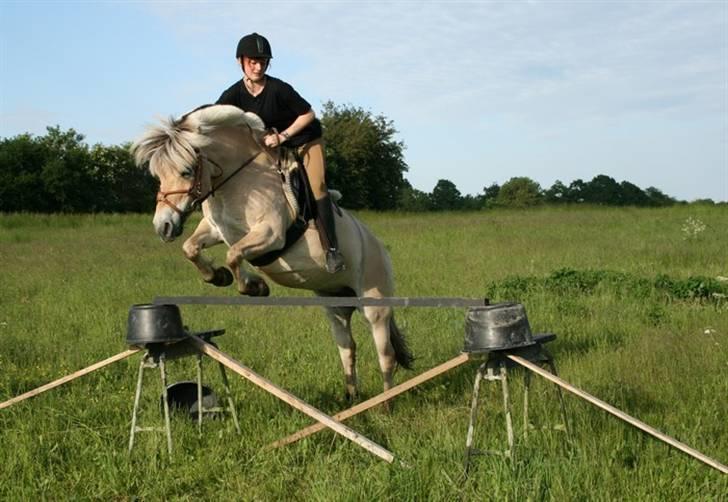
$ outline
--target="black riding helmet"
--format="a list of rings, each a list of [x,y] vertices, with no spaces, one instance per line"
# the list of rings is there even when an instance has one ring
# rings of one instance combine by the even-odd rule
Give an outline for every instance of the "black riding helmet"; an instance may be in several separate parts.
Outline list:
[[[252,58],[257,58],[272,59],[272,52],[270,44],[266,38],[261,35],[256,33],[252,33],[241,38],[237,46],[236,59],[245,56]]]

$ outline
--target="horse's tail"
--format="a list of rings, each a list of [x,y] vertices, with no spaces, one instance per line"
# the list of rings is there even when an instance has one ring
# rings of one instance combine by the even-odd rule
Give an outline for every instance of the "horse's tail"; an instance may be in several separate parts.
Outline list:
[[[404,368],[410,370],[412,369],[412,362],[414,361],[414,357],[410,351],[403,333],[398,328],[394,319],[394,314],[392,314],[389,321],[390,335],[390,341],[393,347],[395,354],[395,358],[398,364]]]

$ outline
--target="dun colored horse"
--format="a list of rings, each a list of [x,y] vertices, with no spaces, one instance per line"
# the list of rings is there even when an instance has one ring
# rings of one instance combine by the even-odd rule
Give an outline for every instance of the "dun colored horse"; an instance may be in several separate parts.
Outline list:
[[[187,216],[201,204],[203,217],[193,234],[182,244],[185,255],[197,268],[205,281],[217,286],[228,286],[235,280],[240,294],[259,296],[268,294],[268,287],[261,277],[246,268],[245,261],[258,263],[255,268],[277,284],[314,291],[318,296],[357,296],[377,298],[392,296],[395,290],[390,259],[381,242],[359,221],[344,209],[336,216],[335,223],[341,249],[346,261],[346,270],[331,275],[325,271],[325,253],[321,246],[315,226],[311,224],[298,240],[270,263],[260,264],[255,259],[284,248],[287,229],[297,220],[299,208],[283,185],[277,153],[263,146],[264,125],[257,115],[226,105],[217,105],[198,108],[176,120],[171,118],[150,129],[133,144],[132,149],[138,166],[148,163],[150,172],[161,181],[153,224],[162,241],[171,242],[181,234]],[[371,329],[386,390],[392,387],[392,377],[396,364],[410,369],[412,358],[404,338],[397,328],[391,307],[367,306],[362,309]],[[355,307],[325,308],[344,369],[347,396],[353,397],[357,394],[356,345],[351,334],[351,318]],[[202,253],[204,249],[221,243],[228,245],[225,266],[217,266]]]

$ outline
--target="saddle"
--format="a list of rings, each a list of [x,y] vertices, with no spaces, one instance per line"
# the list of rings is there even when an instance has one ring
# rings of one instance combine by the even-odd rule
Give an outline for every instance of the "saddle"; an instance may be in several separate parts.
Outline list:
[[[278,163],[278,170],[280,174],[282,186],[288,202],[292,207],[295,215],[294,220],[286,231],[285,243],[282,249],[272,251],[249,261],[254,266],[258,267],[270,264],[281,256],[301,238],[307,229],[310,221],[316,218],[317,211],[315,202],[302,159],[296,149],[281,146],[280,151],[280,157]]]

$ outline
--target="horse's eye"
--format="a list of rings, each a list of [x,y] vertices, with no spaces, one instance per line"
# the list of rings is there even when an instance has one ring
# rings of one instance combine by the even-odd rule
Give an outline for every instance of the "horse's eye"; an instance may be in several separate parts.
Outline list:
[[[193,171],[189,169],[187,169],[182,172],[182,177],[186,179],[191,179],[193,176]]]

